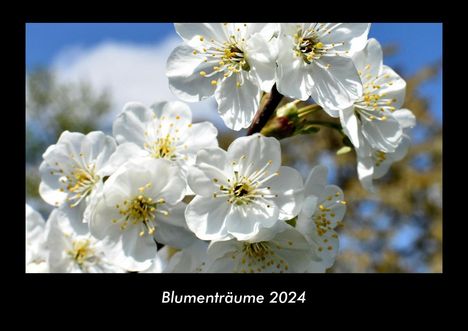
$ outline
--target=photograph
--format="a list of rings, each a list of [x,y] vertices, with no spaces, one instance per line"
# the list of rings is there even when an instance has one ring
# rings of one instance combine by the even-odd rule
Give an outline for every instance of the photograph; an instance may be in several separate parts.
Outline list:
[[[25,274],[114,273],[228,273],[443,274],[442,129],[443,22],[300,23],[292,22],[189,23],[163,22],[25,22]],[[260,303],[264,299],[245,293],[218,292],[199,298],[193,293],[177,293],[168,288],[160,294],[162,302]],[[278,292],[267,299],[280,302],[305,300],[305,292]]]

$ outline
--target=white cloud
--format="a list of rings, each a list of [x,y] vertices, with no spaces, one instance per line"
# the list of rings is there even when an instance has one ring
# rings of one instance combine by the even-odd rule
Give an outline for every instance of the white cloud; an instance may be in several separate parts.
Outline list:
[[[104,42],[91,48],[73,47],[66,49],[60,53],[53,62],[52,69],[56,72],[58,80],[64,82],[72,82],[87,81],[96,91],[108,90],[112,96],[113,110],[110,121],[120,112],[124,104],[130,101],[139,101],[149,105],[156,101],[165,100],[177,100],[169,90],[167,78],[165,74],[166,61],[170,53],[180,42],[180,38],[172,36],[155,45],[144,45],[115,42]],[[227,130],[216,111],[214,99],[211,98],[202,102],[189,104],[193,111],[195,121],[210,120],[221,130]]]

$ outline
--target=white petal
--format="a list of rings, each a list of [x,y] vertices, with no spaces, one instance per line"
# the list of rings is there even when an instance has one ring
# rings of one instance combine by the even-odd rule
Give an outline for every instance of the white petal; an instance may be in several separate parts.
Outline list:
[[[377,119],[373,120],[370,120],[363,116],[361,119],[362,134],[374,149],[380,150],[386,152],[393,152],[401,141],[403,133],[397,120],[389,113],[386,116],[386,120],[381,120]]]
[[[233,240],[221,241],[212,241],[209,245],[207,249],[207,253],[209,258],[213,260],[219,259],[220,258],[230,253],[238,251],[242,249],[243,243],[240,242],[234,239]]]
[[[263,227],[257,234],[253,236],[249,239],[246,241],[252,243],[264,241],[269,241],[273,240],[278,233],[283,231],[285,227],[286,226],[290,226],[285,223],[286,222],[278,221],[273,226],[269,227]]]
[[[296,220],[296,222],[295,229],[302,233],[309,241],[311,236],[311,235],[314,230],[315,226],[316,226],[312,218],[313,215],[309,215],[308,211],[304,211],[304,206],[302,211],[298,216]],[[304,204],[308,203],[307,198],[304,202]],[[317,198],[313,196],[309,196],[309,197],[313,198]],[[310,202],[313,203],[313,201]]]
[[[326,269],[330,267],[334,264],[334,262],[339,249],[339,240],[336,232],[332,230],[329,230],[321,235],[319,235],[317,231],[313,231],[312,240],[316,243],[317,247],[316,250],[316,254],[322,259],[322,263]]]
[[[124,231],[121,240],[121,254],[119,258],[115,258],[115,264],[129,271],[142,271],[146,269],[151,265],[151,261],[157,256],[157,247],[150,235],[141,237],[139,235],[139,229],[136,227],[130,227]]]
[[[319,197],[323,191],[327,183],[327,178],[328,170],[325,166],[319,165],[312,168],[306,180],[304,188],[304,195],[307,196],[313,195]]]
[[[280,34],[282,38],[279,39],[283,39],[284,37],[288,36],[292,37],[299,29],[306,29],[307,27],[303,26],[308,23],[278,23],[280,26]]]
[[[156,225],[155,239],[162,244],[181,249],[186,247],[193,243],[196,239],[195,235],[187,227],[184,214],[186,206],[184,203],[180,203],[175,207],[168,210],[169,214],[168,216],[160,215],[158,214],[155,219]]]
[[[280,27],[278,23],[247,23],[247,31],[246,33],[247,37],[253,36],[254,34],[259,33],[268,41],[269,41],[273,38],[278,35]]]
[[[354,110],[354,106],[352,106],[344,110],[339,111],[340,120],[343,130],[349,138],[352,144],[357,148],[359,148],[359,138],[361,127]]]
[[[308,273],[325,273],[327,268],[325,266],[322,261],[311,261],[306,271]]]
[[[202,122],[193,124],[190,130],[190,138],[186,142],[187,148],[187,152],[196,154],[200,150],[204,148],[218,147],[217,136],[218,132],[216,128],[212,123],[208,122]]]
[[[47,261],[43,260],[41,260],[38,262],[34,261],[26,264],[26,273],[50,273],[49,265]]]
[[[214,40],[222,42],[228,39],[227,38],[224,26],[222,23],[174,23],[175,29],[176,31],[186,43],[193,47],[203,46],[206,39],[207,40],[214,39]]]
[[[70,225],[74,232],[80,235],[84,235],[89,233],[89,229],[88,224],[84,223],[83,220],[84,212],[87,206],[85,203],[81,203],[75,207],[71,207],[67,204],[64,204],[58,208],[60,218],[64,218],[67,219],[67,223]]]
[[[177,101],[162,101],[164,102],[155,103],[150,107],[154,114],[155,118],[159,120],[159,124],[162,125],[163,129],[171,129],[171,131],[177,129],[181,129],[185,131],[187,127],[191,124],[192,120],[192,114],[189,106],[183,102]],[[170,132],[162,130],[161,135],[164,136]]]
[[[247,46],[246,54],[247,60],[251,68],[251,73],[257,80],[261,89],[266,92],[270,92],[272,87],[275,82],[276,74],[276,59],[277,55],[276,52],[277,48],[275,44],[277,40],[268,40],[261,33],[256,33],[249,38],[247,42]]]
[[[242,72],[238,74],[233,74],[229,77],[223,80],[221,84],[216,90],[215,95],[218,105],[218,111],[227,127],[237,131],[248,127],[252,122],[254,116],[258,109],[261,93],[260,87],[254,84],[246,73]]]
[[[304,199],[301,211],[301,214],[304,214],[305,217],[310,218],[315,212],[317,208],[318,201],[318,197],[313,195],[309,195],[311,196],[308,196]]]
[[[264,183],[263,185],[272,187],[270,190],[272,194],[276,194],[279,196],[272,199],[279,208],[279,213],[278,218],[281,220],[287,220],[296,216],[300,211],[302,205],[302,201],[304,197],[303,192],[303,181],[301,176],[298,171],[290,167],[283,166],[279,168],[279,175]]]
[[[142,273],[162,273],[166,267],[166,261],[163,260],[160,255],[158,250],[158,253],[155,258],[151,261],[151,266],[143,271],[140,272]]]
[[[225,220],[230,208],[230,204],[223,200],[207,197],[196,196],[188,205],[185,212],[186,221],[189,229],[195,233],[197,237],[203,240],[226,240],[233,237],[226,232]]]
[[[214,273],[229,273],[236,272],[237,270],[238,259],[232,259],[233,254],[242,250],[242,243],[236,240],[230,240],[224,241],[212,242],[208,248],[207,255],[210,262],[207,272]]]
[[[179,252],[178,252],[171,257],[166,268],[165,268],[164,272],[177,273],[203,272],[207,265],[207,251],[208,243],[204,242],[205,241],[196,240],[193,244]]]
[[[107,196],[103,196],[96,204],[95,208],[90,215],[88,220],[89,228],[91,234],[98,239],[103,239],[107,237],[112,238],[110,239],[116,242],[121,235],[121,231],[118,224],[115,224],[111,221],[114,219],[118,219],[122,216],[118,212],[118,211],[115,207],[115,203],[111,203],[117,200],[119,204],[126,198],[123,195],[122,198],[111,198],[106,201]]]
[[[175,48],[170,55],[167,62],[166,74],[169,80],[169,86],[173,94],[184,101],[191,102],[196,102],[207,98],[213,95],[216,87],[211,84],[212,80],[217,81],[222,75],[217,73],[209,77],[204,77],[199,74],[204,71],[209,75],[213,70],[213,66],[217,65],[217,62],[210,59],[204,63],[204,58],[199,54],[193,55],[194,49],[189,46],[183,45]]]
[[[388,155],[393,159],[394,162],[402,160],[406,155],[411,145],[411,141],[410,137],[405,134],[404,134],[401,142],[397,148],[394,153]]]
[[[351,106],[355,100],[359,98],[362,94],[362,85],[361,80],[355,67],[352,59],[340,56],[324,57],[311,63],[308,68],[310,74],[314,84],[311,91],[311,95],[315,102],[322,106],[332,117],[337,112],[332,112],[340,109],[344,109]]]
[[[393,115],[396,118],[400,125],[403,129],[412,128],[416,125],[416,118],[415,116],[410,110],[406,109],[399,109],[394,112]]]
[[[408,151],[411,144],[411,141],[409,137],[404,134],[402,140],[396,149],[394,153],[389,153],[385,155],[385,160],[378,165],[374,165],[374,171],[373,178],[376,179],[383,177],[386,174],[393,163],[399,161],[405,157]]]
[[[312,81],[307,70],[306,64],[301,58],[296,56],[293,49],[294,45],[290,37],[279,38],[278,44],[279,52],[277,63],[277,88],[280,93],[288,97],[303,100],[308,100],[312,86]]]
[[[357,170],[359,179],[361,183],[365,189],[372,193],[376,193],[373,183],[372,179],[374,170],[374,164],[371,156],[367,156],[361,155],[357,152],[358,161]]]
[[[26,203],[26,241],[29,242],[40,241],[44,234],[45,228],[45,222],[41,215]]]
[[[66,252],[73,247],[71,245],[71,240],[67,239],[58,222],[58,218],[53,216],[48,220],[51,222],[47,238],[47,243],[48,247],[54,247],[50,251],[48,258],[50,272],[62,272],[71,272],[74,263],[72,261],[69,257]]]
[[[253,134],[255,135],[240,137],[234,140],[228,148],[227,157],[228,162],[235,162],[239,167],[239,171],[242,175],[249,176],[265,167],[268,163],[270,163],[266,170],[269,172],[265,175],[270,175],[278,170],[281,164],[281,149],[279,141],[275,138],[271,137],[266,137],[260,134]]]
[[[134,143],[124,143],[117,146],[116,151],[112,155],[109,160],[106,164],[100,171],[104,174],[109,175],[116,171],[119,167],[123,165],[130,160],[138,159],[143,158],[149,158],[150,154],[145,150],[139,146]]]
[[[219,191],[219,185],[227,185],[227,178],[223,171],[226,163],[226,153],[223,149],[217,148],[209,148],[201,150],[197,153],[196,165],[189,168],[187,179],[190,188],[197,194],[207,197],[212,197],[213,193]]]
[[[74,132],[64,131],[60,136],[57,142],[57,145],[64,145],[68,154],[73,154],[78,157],[81,147],[81,143],[85,136],[84,134],[78,132]],[[42,157],[47,158],[47,156],[48,152],[46,151]]]
[[[332,185],[327,185],[325,189],[321,194],[319,200],[319,204],[317,212],[316,210],[316,215],[319,215],[324,218],[329,222],[328,226],[331,228],[335,228],[338,224],[344,217],[346,210],[346,205],[343,204],[344,198],[343,192],[338,186]]]
[[[151,111],[145,105],[136,102],[132,102],[125,105],[122,112],[118,115],[113,124],[113,135],[119,144],[126,142],[132,142],[140,146],[143,146],[145,140],[144,133],[146,127],[145,123],[152,120]]]
[[[360,72],[360,76],[363,77],[363,81],[369,75],[373,77],[377,77],[381,72],[383,64],[383,52],[381,46],[377,40],[372,38],[367,41],[367,45],[363,50],[356,53],[352,57],[357,70]]]
[[[26,204],[26,261],[28,272],[47,272],[46,268],[38,265],[43,263],[41,262],[46,262],[48,254],[48,250],[46,246],[47,233],[49,232],[49,224],[46,224],[41,215]],[[27,265],[31,265],[30,269]]]
[[[144,191],[146,195],[155,199],[163,198],[168,204],[174,204],[182,200],[185,194],[185,188],[186,186],[185,179],[180,168],[174,163],[168,160],[164,159],[141,158],[128,161],[115,172],[106,182],[104,186],[104,194],[108,198],[113,195],[113,190],[119,188],[123,195],[122,197],[116,196],[116,198],[123,198],[123,196],[133,196],[141,194],[140,187],[146,187]],[[114,201],[113,204],[119,203],[118,201]]]
[[[153,185],[145,191],[148,195],[153,197],[156,199],[161,197],[168,203],[173,205],[181,201],[185,195],[186,182],[180,168],[175,164],[167,160],[161,159],[152,159],[145,162],[144,166],[149,168],[152,172],[148,178]],[[142,183],[142,186],[147,183]]]
[[[107,162],[116,149],[116,143],[114,139],[100,131],[94,131],[87,134],[84,138],[81,143],[81,153],[83,154],[83,158],[89,163],[94,164],[97,170],[97,173],[100,174],[100,170],[103,165]]]
[[[363,82],[367,77],[372,87],[379,87],[376,89],[367,88],[371,91],[375,94],[381,95],[383,99],[391,100],[390,104],[381,106],[386,110],[394,110],[400,108],[404,102],[406,90],[406,83],[394,70],[384,64],[381,69],[381,73],[377,78],[369,76],[363,76]]]
[[[276,254],[287,262],[288,266],[288,272],[305,272],[311,260],[318,260],[318,257],[315,255],[313,250],[316,246],[312,243],[309,243],[303,235],[293,227],[288,226],[284,231],[279,233],[272,241],[274,244],[279,246],[280,248],[274,250]]]
[[[253,203],[249,205],[242,206],[232,205],[226,220],[227,231],[237,239],[237,240],[244,241],[248,240],[257,235],[260,230],[264,227],[269,228],[273,226],[278,221],[279,209],[274,203]]]
[[[333,49],[339,51],[349,51],[348,55],[351,56],[357,51],[361,50],[365,47],[370,27],[370,23],[327,23],[322,30],[323,34],[319,37],[321,42],[326,43],[344,43],[344,45],[338,46]]]
[[[65,202],[66,197],[68,193],[60,191],[61,186],[59,182],[58,177],[50,172],[54,169],[48,165],[47,161],[43,161],[40,166],[39,170],[41,177],[41,182],[39,186],[39,192],[42,199],[49,204],[54,206],[58,206]]]

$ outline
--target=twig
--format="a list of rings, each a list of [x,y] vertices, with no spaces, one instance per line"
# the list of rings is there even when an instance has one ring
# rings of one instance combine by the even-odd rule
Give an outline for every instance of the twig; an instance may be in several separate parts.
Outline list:
[[[255,115],[252,123],[248,130],[247,135],[251,135],[255,133],[260,132],[265,125],[273,114],[276,108],[281,101],[284,96],[277,91],[275,83],[272,88],[271,92],[267,95],[264,104],[259,109]]]

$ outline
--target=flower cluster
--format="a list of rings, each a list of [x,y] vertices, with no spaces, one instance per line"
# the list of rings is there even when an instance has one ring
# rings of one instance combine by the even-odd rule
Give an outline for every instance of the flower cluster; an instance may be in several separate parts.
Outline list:
[[[377,40],[367,38],[370,27],[369,23],[284,23],[280,24],[236,23],[216,23],[212,24],[174,24],[184,43],[173,51],[168,60],[167,73],[171,90],[180,98],[188,102],[198,101],[214,95],[218,105],[218,110],[226,125],[235,131],[251,126],[264,94],[270,92],[274,86],[280,94],[297,102],[311,99],[332,118],[340,118],[341,132],[348,137],[356,151],[358,159],[358,173],[363,186],[370,191],[374,191],[372,180],[384,176],[392,162],[400,160],[407,152],[409,141],[408,130],[415,125],[414,115],[408,110],[400,108],[404,101],[406,82],[396,73],[383,63],[382,49]],[[288,114],[296,118],[305,116],[318,108],[309,106]],[[309,123],[302,121],[299,126],[305,127]],[[291,121],[281,122],[287,127]]]
[[[26,269],[30,272],[324,272],[333,265],[340,245],[336,228],[342,224],[346,208],[343,192],[339,187],[327,184],[327,169],[320,165],[313,167],[305,181],[296,169],[282,165],[280,140],[259,129],[246,136],[235,139],[226,150],[218,147],[217,130],[210,122],[193,123],[190,107],[181,101],[158,102],[150,107],[134,102],[128,103],[114,121],[111,136],[96,131],[86,134],[65,131],[43,154],[39,192],[44,201],[55,207],[46,222],[30,206],[26,205],[27,243]],[[370,24],[320,23],[278,24],[220,23],[216,24],[174,24],[184,43],[173,51],[167,62],[167,74],[171,91],[183,101],[194,102],[215,95],[219,113],[228,127],[236,131],[256,124],[254,118],[265,110],[269,95],[276,93],[287,100],[286,106],[273,105],[270,120],[282,117],[301,134],[313,121],[309,116],[319,108],[333,119],[356,150],[359,177],[365,188],[373,191],[373,179],[384,176],[392,162],[402,159],[409,146],[409,129],[415,125],[415,118],[409,110],[402,108],[406,82],[383,63],[381,47],[375,39],[367,40]],[[297,106],[311,97],[316,105]]]

